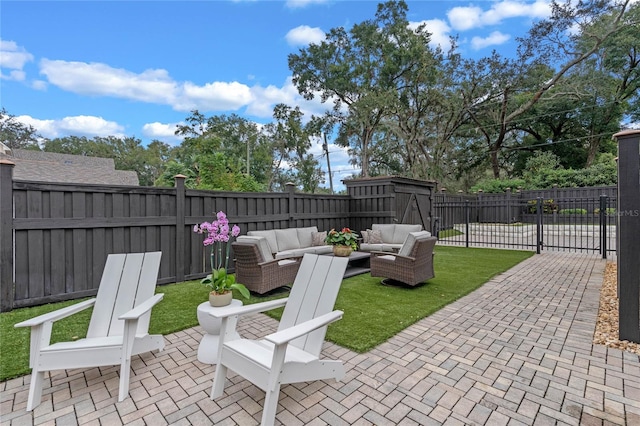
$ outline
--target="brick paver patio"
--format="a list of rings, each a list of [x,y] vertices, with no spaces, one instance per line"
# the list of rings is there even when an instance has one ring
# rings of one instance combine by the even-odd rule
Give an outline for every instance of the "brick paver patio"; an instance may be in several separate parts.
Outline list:
[[[347,374],[343,382],[318,382],[282,387],[276,423],[287,425],[527,425],[566,424],[571,425],[640,424],[640,356],[592,344],[605,262],[593,254],[545,253],[533,257],[487,283],[483,287],[412,326],[368,353],[357,354],[327,342],[324,351],[327,357],[345,360]],[[4,425],[208,425],[258,425],[264,393],[238,376],[232,376],[224,397],[212,402],[209,397],[214,367],[196,361],[197,346],[203,331],[198,327],[166,336],[167,347],[163,353],[134,357],[129,399],[117,403],[118,367],[54,372],[45,385],[42,404],[29,414],[25,410],[30,375],[1,383],[0,422]],[[263,335],[275,329],[277,322],[263,315],[254,315],[238,322],[241,335]]]

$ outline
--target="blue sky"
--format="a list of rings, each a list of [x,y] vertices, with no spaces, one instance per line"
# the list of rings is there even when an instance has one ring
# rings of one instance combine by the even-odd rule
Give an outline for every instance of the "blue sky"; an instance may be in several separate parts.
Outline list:
[[[303,101],[291,83],[286,57],[313,42],[319,42],[330,29],[341,26],[349,30],[355,24],[375,17],[378,1],[328,1],[322,0],[254,1],[55,1],[3,0],[0,4],[0,104],[21,122],[32,125],[43,137],[52,138],[69,135],[88,136],[133,136],[147,143],[155,138],[176,146],[181,141],[173,135],[176,124],[182,124],[193,108],[208,116],[234,113],[260,123],[270,122],[274,105],[281,103],[300,107],[305,114],[321,114],[325,106],[317,102]],[[408,1],[408,19],[415,25],[426,22],[434,43],[447,47],[449,36],[459,36],[460,52],[469,57],[489,56],[494,49],[506,56],[514,55],[517,37],[524,35],[534,21],[549,16],[547,0],[521,1]],[[353,173],[345,151],[330,145],[334,182]],[[312,150],[320,157],[322,149],[317,144]]]

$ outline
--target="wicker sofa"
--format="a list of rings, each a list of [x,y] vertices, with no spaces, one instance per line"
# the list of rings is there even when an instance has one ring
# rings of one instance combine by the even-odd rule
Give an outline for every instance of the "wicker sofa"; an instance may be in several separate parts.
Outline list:
[[[316,226],[310,227],[281,229],[252,231],[248,231],[246,237],[241,236],[236,239],[241,242],[248,237],[260,237],[265,238],[272,256],[276,259],[301,256],[306,253],[321,254],[332,253],[332,246],[325,243],[323,239],[327,236],[325,232],[319,232]]]
[[[434,277],[435,275],[433,264],[434,250],[437,238],[432,236],[426,231],[410,233],[398,253],[380,252],[371,252],[370,264],[372,277],[382,277],[388,279],[392,283],[397,282],[412,286],[416,285]]]
[[[360,251],[378,251],[391,252],[400,250],[408,235],[412,232],[416,232],[420,231],[425,232],[430,235],[429,231],[422,231],[422,225],[418,224],[373,224],[371,229],[373,231],[381,237],[380,241],[371,239],[372,236],[369,232],[370,230],[362,231],[361,234],[363,241],[360,245]]]

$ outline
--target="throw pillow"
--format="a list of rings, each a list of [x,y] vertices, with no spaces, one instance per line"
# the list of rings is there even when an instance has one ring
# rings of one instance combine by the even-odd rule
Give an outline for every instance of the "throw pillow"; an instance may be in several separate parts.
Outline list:
[[[328,232],[324,231],[322,232],[312,232],[311,237],[312,235],[312,246],[321,246],[326,244],[325,241]]]
[[[368,233],[369,243],[372,244],[379,244],[383,243],[382,235],[380,230],[369,230]]]
[[[370,230],[364,230],[366,231],[361,231],[362,242],[364,243],[368,243],[369,242],[368,231]]]

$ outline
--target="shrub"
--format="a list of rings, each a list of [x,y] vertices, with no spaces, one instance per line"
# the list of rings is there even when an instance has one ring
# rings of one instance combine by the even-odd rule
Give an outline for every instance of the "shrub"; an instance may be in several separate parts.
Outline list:
[[[543,200],[543,213],[548,214],[556,212],[559,208],[553,199]],[[537,200],[529,200],[528,203],[529,207],[528,208],[529,213],[535,214],[537,210]]]
[[[605,213],[606,216],[615,216],[616,214],[616,209],[611,207],[610,208],[606,208]],[[600,209],[598,208],[597,207],[594,211],[594,215],[595,213],[596,215],[600,213]]]
[[[476,192],[481,189],[484,193],[504,193],[508,187],[513,191],[520,187],[523,188],[526,184],[523,179],[491,179],[485,180],[479,182],[475,185],[471,187],[471,192]]]
[[[578,208],[570,208],[568,209],[562,209],[557,213],[564,215],[576,214],[579,215],[584,215],[588,214],[586,209]]]

